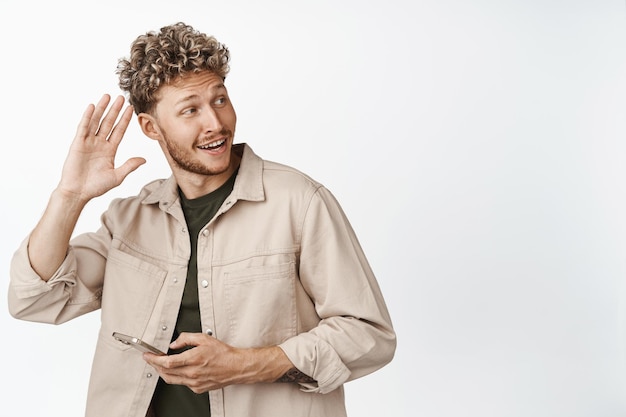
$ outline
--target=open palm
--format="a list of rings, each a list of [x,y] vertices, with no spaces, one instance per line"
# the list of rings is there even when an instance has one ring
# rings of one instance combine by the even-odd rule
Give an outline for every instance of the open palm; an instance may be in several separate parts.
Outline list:
[[[117,150],[132,117],[133,107],[126,107],[116,125],[117,119],[124,104],[124,98],[120,96],[112,104],[105,116],[104,113],[110,101],[110,95],[104,95],[97,105],[90,104],[86,109],[78,126],[76,134],[65,162],[59,187],[60,191],[77,199],[85,202],[104,193],[117,186],[125,179],[128,174],[146,162],[144,158],[137,157],[129,159],[119,167],[115,168],[115,157]]]

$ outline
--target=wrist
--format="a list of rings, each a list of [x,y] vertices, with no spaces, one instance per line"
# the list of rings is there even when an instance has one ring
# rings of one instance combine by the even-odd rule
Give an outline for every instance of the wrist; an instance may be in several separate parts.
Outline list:
[[[271,347],[248,349],[241,351],[245,358],[240,362],[243,368],[240,374],[244,380],[243,383],[250,383],[273,382],[278,380],[289,371],[295,367],[282,350],[276,346]]]
[[[65,210],[76,211],[81,212],[90,199],[82,197],[77,193],[65,190],[59,186],[53,190],[50,199],[50,203],[63,207]]]

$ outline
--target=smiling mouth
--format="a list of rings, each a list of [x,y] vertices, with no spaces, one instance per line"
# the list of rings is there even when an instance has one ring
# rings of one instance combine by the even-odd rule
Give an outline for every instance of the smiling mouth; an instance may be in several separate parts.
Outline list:
[[[226,139],[221,139],[214,141],[204,145],[198,146],[199,149],[206,150],[216,150],[223,146],[226,142]]]

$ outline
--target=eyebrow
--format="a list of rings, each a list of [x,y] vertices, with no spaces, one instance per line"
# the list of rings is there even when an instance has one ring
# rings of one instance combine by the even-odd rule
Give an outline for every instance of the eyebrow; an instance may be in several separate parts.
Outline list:
[[[201,96],[197,94],[191,94],[191,95],[183,97],[182,99],[178,100],[173,104],[175,105],[179,105],[183,103],[197,99]],[[225,84],[221,83],[209,89],[214,92],[220,90],[226,90]]]

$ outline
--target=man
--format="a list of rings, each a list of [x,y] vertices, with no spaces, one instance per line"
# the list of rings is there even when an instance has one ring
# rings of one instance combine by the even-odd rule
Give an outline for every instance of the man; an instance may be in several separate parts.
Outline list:
[[[111,105],[107,95],[86,110],[80,122],[58,184],[39,223],[17,251],[12,261],[9,307],[13,317],[56,324],[101,308],[101,323],[88,394],[86,415],[91,416],[325,416],[345,416],[343,383],[379,369],[392,359],[397,342],[380,289],[344,213],[326,188],[293,168],[259,159],[246,144],[233,144],[236,116],[224,84],[230,56],[225,46],[181,22],[138,37],[131,47],[130,57],[119,62],[120,87],[128,93],[131,106],[123,110],[124,98],[118,97]],[[115,153],[134,112],[145,136],[158,142],[172,170],[172,177],[147,184],[136,197],[114,200],[103,215],[100,230],[70,238],[85,203],[119,185],[127,175],[145,162],[144,158],[132,158],[115,168]],[[163,356],[136,351],[112,337],[113,331],[137,337],[168,353]]]

